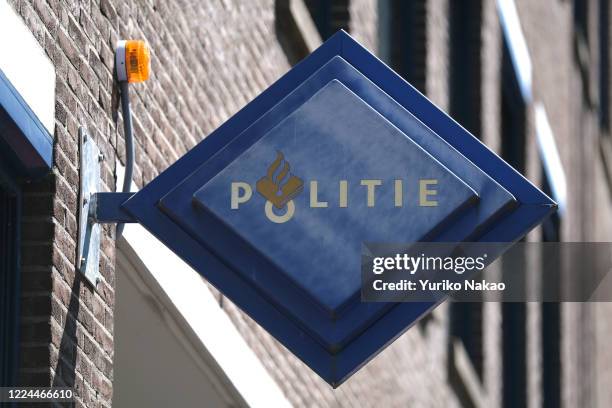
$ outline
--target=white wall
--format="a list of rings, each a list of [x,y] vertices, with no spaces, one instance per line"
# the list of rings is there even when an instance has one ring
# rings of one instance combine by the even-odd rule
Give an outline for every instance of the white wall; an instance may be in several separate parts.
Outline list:
[[[19,93],[51,135],[54,135],[55,113],[55,68],[30,30],[23,22],[21,18],[5,0],[0,0],[0,69]]]
[[[138,224],[128,224],[118,244],[117,259],[114,341],[115,346],[114,367],[114,388],[113,405],[119,407],[133,407],[137,406],[158,407],[178,406],[235,407],[242,406],[283,408],[290,406],[284,395],[255,354],[246,343],[226,314],[221,308],[201,277]]]

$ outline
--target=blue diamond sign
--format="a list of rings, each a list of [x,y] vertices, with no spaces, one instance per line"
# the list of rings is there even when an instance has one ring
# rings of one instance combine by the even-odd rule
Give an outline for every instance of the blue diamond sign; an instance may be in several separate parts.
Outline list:
[[[364,242],[470,241],[511,243],[521,238],[555,209],[554,202],[343,31],[339,32],[144,188],[124,202],[122,207],[332,386],[340,384],[435,306],[432,302],[390,303],[361,302],[361,249]]]

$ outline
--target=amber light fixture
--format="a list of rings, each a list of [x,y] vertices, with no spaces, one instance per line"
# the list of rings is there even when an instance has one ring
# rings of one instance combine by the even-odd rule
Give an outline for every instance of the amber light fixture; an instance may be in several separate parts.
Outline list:
[[[115,68],[120,90],[123,119],[125,141],[126,159],[126,164],[122,190],[124,192],[129,192],[133,173],[134,154],[131,113],[129,94],[129,84],[143,82],[149,78],[150,64],[150,55],[147,44],[141,40],[123,40],[118,42],[115,57]],[[117,239],[121,236],[124,224],[118,223],[116,233]]]
[[[125,40],[119,42],[117,47],[116,58],[117,79],[120,81],[126,81],[129,83],[134,83],[143,82],[147,80],[149,76],[150,66],[150,57],[149,50],[145,42],[141,40]]]

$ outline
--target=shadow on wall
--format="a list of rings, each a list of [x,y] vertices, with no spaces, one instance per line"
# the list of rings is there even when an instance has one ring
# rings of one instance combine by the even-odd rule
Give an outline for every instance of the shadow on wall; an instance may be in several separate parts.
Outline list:
[[[292,0],[277,0],[275,3],[275,26],[276,36],[291,66],[296,64],[310,53],[309,48],[304,39],[298,23],[291,8]]]
[[[75,275],[71,293],[72,293],[68,307],[68,311],[65,320],[64,328],[59,348],[59,353],[55,369],[55,374],[52,385],[54,387],[69,387],[74,388],[77,395],[83,395],[76,380],[77,348],[77,320],[79,311],[80,287],[85,284],[82,276],[77,272]]]

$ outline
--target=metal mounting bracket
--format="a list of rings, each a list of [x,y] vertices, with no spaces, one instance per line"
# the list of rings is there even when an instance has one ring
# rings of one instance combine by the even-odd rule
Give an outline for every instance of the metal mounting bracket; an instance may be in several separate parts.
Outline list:
[[[78,257],[77,268],[95,288],[100,279],[99,267],[101,236],[101,223],[132,223],[137,222],[132,216],[123,210],[122,205],[135,193],[115,192],[100,192],[101,184],[100,166],[104,158],[92,137],[87,132],[86,128],[79,127],[80,179],[78,218]]]
[[[100,189],[101,180],[100,175],[100,163],[103,158],[95,142],[84,127],[79,127],[80,185],[78,206],[78,254],[77,263],[78,269],[95,288],[100,279],[99,262],[100,257],[101,225],[95,222],[90,215],[94,196]]]

